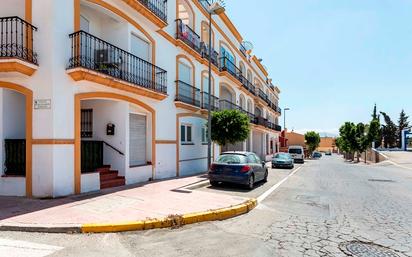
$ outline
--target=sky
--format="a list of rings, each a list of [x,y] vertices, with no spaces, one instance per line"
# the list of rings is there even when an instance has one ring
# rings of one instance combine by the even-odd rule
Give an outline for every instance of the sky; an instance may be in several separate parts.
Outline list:
[[[246,41],[250,41],[254,46],[253,53],[263,59],[263,63],[268,69],[271,79],[281,88],[280,101],[281,108],[287,107],[291,109],[286,115],[286,128],[304,133],[309,130],[338,134],[338,129],[345,121],[360,122],[369,122],[374,104],[378,105],[378,110],[388,113],[392,119],[397,121],[401,110],[405,109],[412,121],[412,0],[248,0],[225,0],[228,15]]]

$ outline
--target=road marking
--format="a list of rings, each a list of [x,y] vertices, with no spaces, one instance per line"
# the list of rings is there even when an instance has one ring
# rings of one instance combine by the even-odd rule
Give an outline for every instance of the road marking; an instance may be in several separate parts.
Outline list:
[[[0,238],[0,256],[15,257],[44,257],[52,254],[64,248],[61,247],[43,244],[39,244],[30,242],[14,240]]]
[[[272,193],[285,182],[297,172],[304,166],[301,166],[296,169],[286,177],[276,184],[269,189],[257,198],[258,203],[260,203]]]
[[[397,163],[390,160],[388,160],[386,161],[394,165],[405,169],[412,170],[412,168],[407,167]]]

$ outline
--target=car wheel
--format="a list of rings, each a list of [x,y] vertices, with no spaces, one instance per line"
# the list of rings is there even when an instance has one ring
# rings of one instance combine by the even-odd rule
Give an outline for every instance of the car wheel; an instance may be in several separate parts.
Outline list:
[[[210,181],[210,184],[215,187],[219,186],[219,182],[215,181]]]
[[[248,189],[252,190],[254,187],[255,179],[253,174],[251,174],[248,181]]]
[[[268,169],[267,171],[266,169],[265,174],[263,181],[264,182],[266,183],[268,180]]]

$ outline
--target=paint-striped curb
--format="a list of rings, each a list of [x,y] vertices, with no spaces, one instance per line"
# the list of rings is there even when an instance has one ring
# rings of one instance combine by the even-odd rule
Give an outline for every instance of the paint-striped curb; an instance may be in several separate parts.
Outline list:
[[[251,199],[241,204],[225,208],[195,213],[180,215],[172,215],[162,219],[152,219],[140,221],[120,223],[82,224],[80,231],[83,233],[102,233],[117,232],[134,231],[156,229],[162,228],[179,227],[185,225],[203,222],[229,219],[249,212],[257,206],[257,199]]]

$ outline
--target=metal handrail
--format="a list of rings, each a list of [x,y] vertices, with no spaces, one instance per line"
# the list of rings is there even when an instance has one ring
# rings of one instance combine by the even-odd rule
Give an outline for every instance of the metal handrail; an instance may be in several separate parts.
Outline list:
[[[180,19],[176,19],[176,38],[181,40],[184,42],[200,54],[201,54],[201,43],[200,36],[191,28],[187,25],[183,23],[184,22]]]
[[[110,144],[105,141],[102,141],[104,144],[110,148],[115,151],[119,154],[123,156],[124,156],[124,153],[119,150]]]
[[[165,22],[167,22],[167,0],[137,0],[158,17],[164,21]]]
[[[179,101],[199,107],[201,106],[200,91],[201,90],[185,82],[178,80],[176,82],[176,96],[174,100]]]

